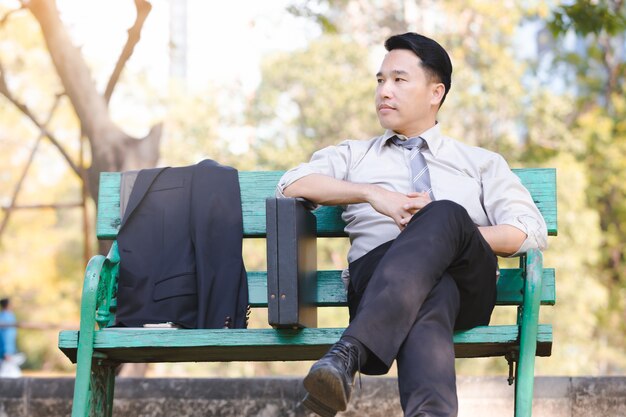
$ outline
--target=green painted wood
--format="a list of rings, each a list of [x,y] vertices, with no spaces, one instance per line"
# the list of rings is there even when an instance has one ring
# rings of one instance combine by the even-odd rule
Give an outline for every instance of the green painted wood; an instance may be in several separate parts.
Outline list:
[[[500,278],[497,287],[497,305],[520,305],[523,301],[523,291],[524,281],[521,269],[502,269]],[[543,276],[540,297],[541,305],[554,305],[556,301],[555,270],[552,268],[545,268],[543,271]]]
[[[346,306],[347,300],[344,285],[340,277],[342,271],[336,270],[317,271],[317,297],[315,302],[318,307],[337,306]],[[523,299],[522,290],[524,282],[521,269],[502,269],[500,278],[498,282],[497,305],[520,305]],[[249,300],[252,307],[267,307],[267,273],[262,271],[250,271],[248,274]],[[555,289],[555,270],[547,267],[543,272],[541,299],[542,305],[554,305],[556,296]]]
[[[92,258],[88,264],[86,270],[81,301],[81,312],[80,333],[82,336],[76,346],[78,352],[74,355],[77,359],[72,360],[78,362],[76,374],[76,381],[72,406],[72,417],[83,417],[88,416],[94,402],[92,384],[92,366],[93,344],[96,323],[95,316],[97,295],[98,287],[101,271],[106,260],[105,256],[97,255]]]
[[[99,417],[112,417],[113,411],[113,405],[115,382],[115,366],[104,364],[102,360],[96,360],[92,367],[91,387],[92,389],[92,401],[90,407],[90,416]]]
[[[542,277],[543,259],[542,254],[538,249],[529,250],[526,256],[526,277],[524,289],[525,295],[521,313],[520,332],[520,346],[516,380],[515,411],[515,417],[531,417],[534,382],[534,369],[537,344],[538,324],[540,305],[540,294]]]
[[[244,233],[246,237],[265,237],[265,199],[274,196],[276,184],[284,171],[247,171],[239,173],[244,223]],[[556,176],[555,169],[547,168],[513,169],[528,189],[546,221],[550,235],[557,235]],[[97,227],[97,235],[99,239],[114,239],[121,223],[119,212],[120,203],[119,196],[121,173],[102,173],[100,180]],[[341,218],[341,209],[337,207],[322,207],[314,212],[317,218],[318,226],[318,237],[336,237],[345,236],[343,230],[344,224]]]
[[[283,171],[248,171],[246,172],[239,172],[239,176],[242,204],[242,209],[244,224],[244,235],[251,237],[265,237],[266,227],[266,221],[265,216],[266,212],[265,203],[266,199],[274,196],[277,183],[282,175]]]
[[[521,180],[524,185],[529,191],[535,203],[542,214],[547,225],[549,235],[556,236],[558,232],[557,215],[556,169],[552,168],[518,168],[512,170]]]
[[[340,338],[344,328],[310,328],[297,330],[283,329],[220,329],[168,330],[120,329],[112,328],[97,331],[94,343],[94,349],[101,354],[106,355],[107,359],[119,362],[200,362],[223,361],[284,361],[313,360],[322,356],[330,346]],[[517,347],[518,333],[518,325],[484,326],[461,332],[456,332],[454,338],[457,357],[500,356]],[[75,358],[78,331],[61,331],[59,338],[59,347],[70,359]],[[549,356],[552,342],[552,329],[550,325],[539,326],[537,352],[541,356]]]
[[[100,176],[97,217],[96,226],[96,232],[98,239],[115,239],[121,223],[120,214],[120,193],[121,173],[113,172],[102,172]]]

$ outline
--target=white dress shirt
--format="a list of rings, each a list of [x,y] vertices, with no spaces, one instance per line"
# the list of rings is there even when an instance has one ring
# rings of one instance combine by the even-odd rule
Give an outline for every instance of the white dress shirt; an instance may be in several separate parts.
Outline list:
[[[435,126],[420,135],[429,145],[421,150],[429,168],[433,193],[436,200],[451,200],[463,206],[477,226],[486,226],[506,224],[511,225],[526,233],[527,237],[513,257],[533,248],[545,249],[547,245],[547,227],[530,194],[499,154],[477,147],[469,146],[441,134],[439,124]],[[308,163],[304,163],[285,173],[278,183],[276,193],[277,197],[284,197],[283,190],[298,179],[311,174],[321,174],[350,182],[375,184],[390,190],[406,194],[413,191],[409,154],[409,150],[393,144],[389,139],[395,135],[393,131],[387,130],[384,135],[368,140],[347,140],[335,146],[331,146],[314,153]],[[345,205],[342,217],[346,224],[345,230],[351,240],[348,261],[352,262],[379,245],[397,237],[401,231],[391,218],[376,211],[367,203]],[[401,135],[396,135],[401,139],[408,139]]]

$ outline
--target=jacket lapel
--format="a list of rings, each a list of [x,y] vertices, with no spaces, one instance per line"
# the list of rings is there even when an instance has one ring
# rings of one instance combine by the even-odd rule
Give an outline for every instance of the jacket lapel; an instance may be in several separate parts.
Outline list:
[[[130,195],[128,203],[120,228],[123,227],[126,222],[141,202],[155,180],[167,167],[162,168],[144,169],[139,172],[136,180]]]

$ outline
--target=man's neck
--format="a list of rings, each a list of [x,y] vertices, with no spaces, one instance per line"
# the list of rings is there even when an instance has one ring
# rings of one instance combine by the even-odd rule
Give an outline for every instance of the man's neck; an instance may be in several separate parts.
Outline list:
[[[408,138],[417,137],[433,127],[438,123],[435,119],[431,122],[425,123],[418,126],[414,126],[410,128],[406,129],[402,131],[394,131],[394,132],[405,136]]]

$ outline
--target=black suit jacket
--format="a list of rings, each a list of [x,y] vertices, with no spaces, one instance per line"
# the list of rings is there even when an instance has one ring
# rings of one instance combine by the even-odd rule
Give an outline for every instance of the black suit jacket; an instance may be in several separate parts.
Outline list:
[[[117,239],[121,259],[118,285],[116,322],[118,326],[141,326],[147,323],[172,322],[187,328],[242,328],[246,326],[246,313],[248,302],[247,276],[242,258],[242,240],[243,232],[240,191],[237,171],[209,159],[189,167],[147,169],[140,171],[133,187]]]

